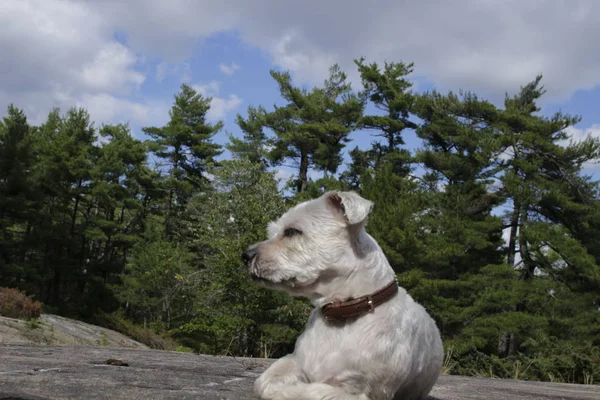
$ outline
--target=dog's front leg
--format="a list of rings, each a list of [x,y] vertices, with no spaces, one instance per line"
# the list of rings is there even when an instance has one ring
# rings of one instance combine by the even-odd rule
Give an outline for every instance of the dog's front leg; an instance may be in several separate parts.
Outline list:
[[[255,381],[254,388],[255,393],[262,399],[266,400],[277,399],[281,398],[279,394],[287,387],[302,382],[303,375],[294,358],[292,353],[277,360]]]
[[[279,400],[372,400],[365,394],[352,394],[340,387],[334,386],[324,383],[319,383],[298,383],[293,385],[287,386],[277,393],[275,398]]]
[[[293,355],[287,355],[274,362],[256,381],[254,385],[254,391],[262,400],[370,400],[365,394],[351,394],[345,391],[343,388],[325,383],[308,383],[301,370],[296,363]]]

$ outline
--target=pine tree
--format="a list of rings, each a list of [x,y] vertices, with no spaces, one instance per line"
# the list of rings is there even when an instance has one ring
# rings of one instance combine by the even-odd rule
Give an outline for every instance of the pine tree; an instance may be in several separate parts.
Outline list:
[[[127,125],[104,125],[99,132],[106,142],[98,149],[98,158],[93,168],[89,195],[86,200],[86,206],[82,214],[88,222],[81,241],[79,268],[85,272],[75,295],[80,297],[83,308],[82,313],[93,314],[96,309],[110,310],[117,307],[110,285],[118,283],[119,275],[123,272],[131,249],[138,241],[140,236],[145,230],[144,199],[142,181],[150,172],[146,164],[147,158],[147,148],[142,142],[133,138]]]
[[[427,193],[418,181],[396,174],[392,164],[384,163],[373,169],[367,174],[362,175],[360,180],[361,194],[376,204],[369,218],[367,229],[381,247],[395,272],[399,273],[422,268],[423,264],[420,259],[427,251],[424,242],[427,232],[421,221],[421,215],[425,212],[427,205]]]
[[[236,122],[244,134],[242,139],[237,138],[229,133],[229,143],[225,146],[232,154],[235,159],[240,159],[247,158],[253,163],[261,163],[266,169],[269,165],[269,161],[268,157],[269,149],[272,145],[272,140],[264,133],[266,110],[261,106],[257,107],[249,106],[246,120],[238,113],[236,117]]]
[[[518,94],[505,100],[505,110],[499,125],[503,132],[503,141],[506,151],[503,163],[504,173],[501,179],[510,207],[506,214],[507,226],[510,230],[507,259],[507,263],[518,271],[520,280],[534,293],[537,286],[545,286],[547,290],[538,292],[540,297],[519,301],[513,304],[513,312],[517,315],[533,317],[536,303],[542,303],[547,300],[547,294],[551,289],[555,294],[564,285],[571,290],[584,293],[591,288],[597,288],[600,281],[600,269],[595,259],[576,238],[575,226],[562,223],[575,220],[577,215],[586,220],[596,206],[580,193],[589,192],[590,184],[580,176],[582,164],[599,156],[600,143],[598,139],[588,138],[579,143],[563,144],[568,138],[565,129],[578,122],[579,118],[559,113],[547,118],[534,114],[540,110],[535,102],[545,93],[540,84],[542,77],[538,76],[535,80],[524,86]],[[524,347],[528,333],[515,326],[512,331],[507,331],[500,336],[499,353],[505,356],[517,353]],[[590,312],[596,308],[591,302],[587,307],[577,310],[578,314]],[[565,301],[570,296],[566,293],[564,298],[554,296],[549,300]]]
[[[404,250],[405,254],[411,252],[412,261],[400,270],[399,278],[417,299],[430,309],[438,324],[445,340],[454,338],[471,319],[470,306],[476,293],[467,289],[465,283],[470,275],[479,273],[490,266],[502,264],[501,238],[501,219],[490,214],[503,198],[490,190],[497,167],[494,162],[494,154],[499,153],[497,132],[491,125],[496,118],[497,111],[494,106],[469,93],[460,98],[452,93],[445,96],[434,91],[417,97],[414,112],[422,121],[416,132],[423,141],[423,148],[416,151],[415,160],[423,165],[426,172],[422,177],[414,176],[423,192],[420,207],[416,209],[416,220],[408,234],[413,243]]]
[[[370,157],[377,165],[383,160],[392,163],[395,173],[406,175],[410,169],[410,154],[408,150],[400,148],[405,144],[403,134],[406,129],[417,129],[417,124],[410,119],[415,97],[410,91],[412,84],[405,78],[413,72],[413,63],[407,64],[401,62],[397,63],[385,63],[382,71],[376,63],[366,64],[364,59],[355,60],[359,71],[364,89],[363,95],[367,98],[382,115],[365,115],[361,120],[361,127],[376,131],[375,135],[384,139],[384,143],[375,142],[369,152]]]
[[[222,153],[221,146],[212,142],[213,137],[223,128],[222,120],[213,125],[207,122],[206,117],[212,98],[203,96],[187,84],[182,84],[180,92],[175,95],[175,102],[170,111],[170,120],[164,127],[146,127],[142,130],[155,140],[149,144],[154,154],[164,161],[168,176],[166,184],[168,192],[168,199],[165,223],[167,236],[172,236],[176,231],[176,222],[194,191],[205,190],[211,186],[206,174],[206,166]]]
[[[340,153],[349,140],[348,136],[355,127],[362,113],[364,105],[360,98],[351,92],[351,87],[346,81],[346,76],[336,64],[330,68],[330,75],[322,88],[314,88],[310,91],[292,86],[290,73],[271,71],[271,76],[277,81],[282,96],[288,103],[282,107],[275,106],[273,111],[266,114],[266,126],[275,132],[276,138],[270,157],[274,164],[278,165],[288,158],[298,161],[298,178],[295,190],[299,193],[304,191],[308,182],[308,171],[312,166],[324,172],[324,177],[329,173],[335,173],[342,161]]]
[[[0,120],[0,285],[15,286],[24,289],[29,293],[34,293],[37,274],[27,263],[28,244],[27,236],[31,229],[31,221],[35,212],[34,201],[36,197],[36,192],[31,180],[30,171],[35,161],[35,155],[33,151],[34,129],[28,123],[24,112],[10,104],[7,109],[7,116]]]
[[[357,146],[348,153],[351,159],[351,161],[347,164],[347,168],[340,176],[340,181],[344,182],[350,190],[360,191],[363,187],[363,183],[368,176],[373,174],[375,169],[379,164],[379,151],[380,143],[373,143],[373,148],[366,150],[362,150]]]
[[[354,94],[343,72],[335,65],[322,86],[309,89],[293,86],[289,73],[273,73],[286,104],[268,111],[260,105],[248,107],[247,117],[236,116],[243,135],[226,145],[234,160],[215,162],[222,149],[212,141],[224,124],[206,122],[210,101],[183,84],[165,126],[144,128],[153,140],[142,142],[133,137],[127,125],[109,125],[96,129],[86,110],[73,108],[62,114],[55,108],[41,126],[31,126],[22,110],[10,105],[0,123],[0,286],[18,287],[40,299],[49,311],[85,319],[119,310],[112,322],[124,315],[121,326],[134,335],[141,324],[147,327],[136,337],[161,348],[162,344],[151,339],[155,331],[199,352],[276,358],[291,351],[307,317],[307,302],[256,286],[248,280],[238,256],[251,243],[264,239],[264,227],[292,205],[321,195],[326,190],[352,188],[376,203],[366,227],[383,249],[402,286],[434,316],[441,330],[453,373],[585,383],[600,380],[600,183],[585,173],[586,164],[599,160],[600,139],[570,140],[567,129],[581,119],[561,113],[543,117],[538,102],[544,93],[539,76],[510,98],[507,94],[503,110],[471,93],[413,93],[408,78],[413,65],[401,63],[369,64],[357,59],[364,90]],[[362,126],[379,138],[369,148],[349,151],[352,161],[339,180],[335,176],[351,131]],[[291,160],[298,161],[298,177],[290,197],[281,193],[271,169]],[[412,154],[404,146],[404,137],[413,129],[424,144]],[[321,179],[308,179],[311,169],[324,173]],[[368,101],[377,111],[362,117]]]
[[[38,212],[31,233],[31,240],[39,250],[39,263],[37,267],[42,277],[40,292],[42,301],[53,306],[63,306],[65,311],[69,308],[76,307],[76,304],[67,302],[83,272],[81,268],[81,238],[89,223],[83,215],[90,188],[93,167],[98,153],[94,143],[96,139],[96,131],[86,110],[71,107],[64,116],[60,116],[59,109],[53,110],[36,135],[34,150],[38,159],[31,173],[33,181],[40,198],[36,205]]]
[[[170,241],[164,238],[162,226],[164,222],[160,216],[149,216],[146,222],[146,229],[132,249],[126,265],[121,276],[122,285],[114,285],[113,288],[119,301],[126,306],[126,315],[135,322],[142,323],[144,327],[151,327],[154,331],[163,332],[175,329],[191,320],[196,314],[195,301],[200,293],[192,262],[192,255],[186,245]]]

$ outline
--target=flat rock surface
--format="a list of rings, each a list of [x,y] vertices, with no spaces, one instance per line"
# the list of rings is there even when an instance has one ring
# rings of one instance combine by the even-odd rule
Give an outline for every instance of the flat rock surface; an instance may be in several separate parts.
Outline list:
[[[274,360],[208,356],[166,351],[110,347],[82,346],[0,345],[0,400],[17,399],[25,400],[58,399],[197,399],[215,400],[256,399],[252,394],[252,383]],[[473,399],[498,400],[520,400],[529,399],[552,400],[600,400],[600,386],[561,384],[449,376],[441,376],[431,395],[431,400],[469,400]]]

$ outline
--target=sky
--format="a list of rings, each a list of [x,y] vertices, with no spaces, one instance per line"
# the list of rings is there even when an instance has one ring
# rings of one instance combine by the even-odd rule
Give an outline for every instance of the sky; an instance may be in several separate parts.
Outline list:
[[[560,111],[581,116],[583,120],[569,131],[577,139],[589,134],[600,136],[600,11],[600,0],[435,0],[403,1],[381,0],[372,3],[356,0],[245,0],[214,1],[194,0],[6,0],[0,1],[0,110],[12,103],[26,112],[31,123],[41,123],[52,108],[86,107],[96,124],[128,122],[135,137],[143,139],[142,126],[160,126],[168,121],[168,111],[181,84],[185,82],[212,99],[209,120],[225,122],[224,130],[215,137],[216,143],[227,143],[227,133],[242,135],[234,121],[237,113],[245,116],[248,105],[262,105],[269,109],[282,102],[276,84],[269,74],[270,69],[289,70],[296,85],[321,86],[331,65],[337,63],[345,70],[355,89],[361,87],[353,60],[364,56],[368,62],[415,62],[412,78],[416,92],[435,88],[441,91],[470,90],[500,106],[506,92],[512,95],[541,72],[547,93],[541,103],[545,116]],[[348,148],[369,146],[373,139],[368,132],[354,132]],[[408,148],[419,146],[416,137],[407,136]],[[600,167],[592,165],[585,172],[600,174]],[[282,177],[290,174],[290,169],[281,172]]]

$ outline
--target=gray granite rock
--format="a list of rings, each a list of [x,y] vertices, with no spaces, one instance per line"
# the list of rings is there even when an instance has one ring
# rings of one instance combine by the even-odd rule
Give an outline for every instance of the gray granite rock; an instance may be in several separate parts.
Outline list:
[[[27,400],[50,399],[191,399],[222,400],[253,399],[252,384],[256,378],[273,360],[231,358],[152,350],[83,346],[0,345],[0,400],[17,399]],[[441,376],[431,395],[433,400],[469,400],[473,399],[498,400],[520,400],[529,399],[552,400],[600,400],[600,386],[593,386],[531,382],[448,376]]]
[[[116,331],[79,321],[51,314],[43,314],[36,321],[37,329],[29,329],[27,321],[0,316],[0,345],[7,344],[24,344],[33,345],[37,344],[50,345],[84,345],[95,346],[100,345],[117,347],[146,348],[149,347],[128,337]]]

